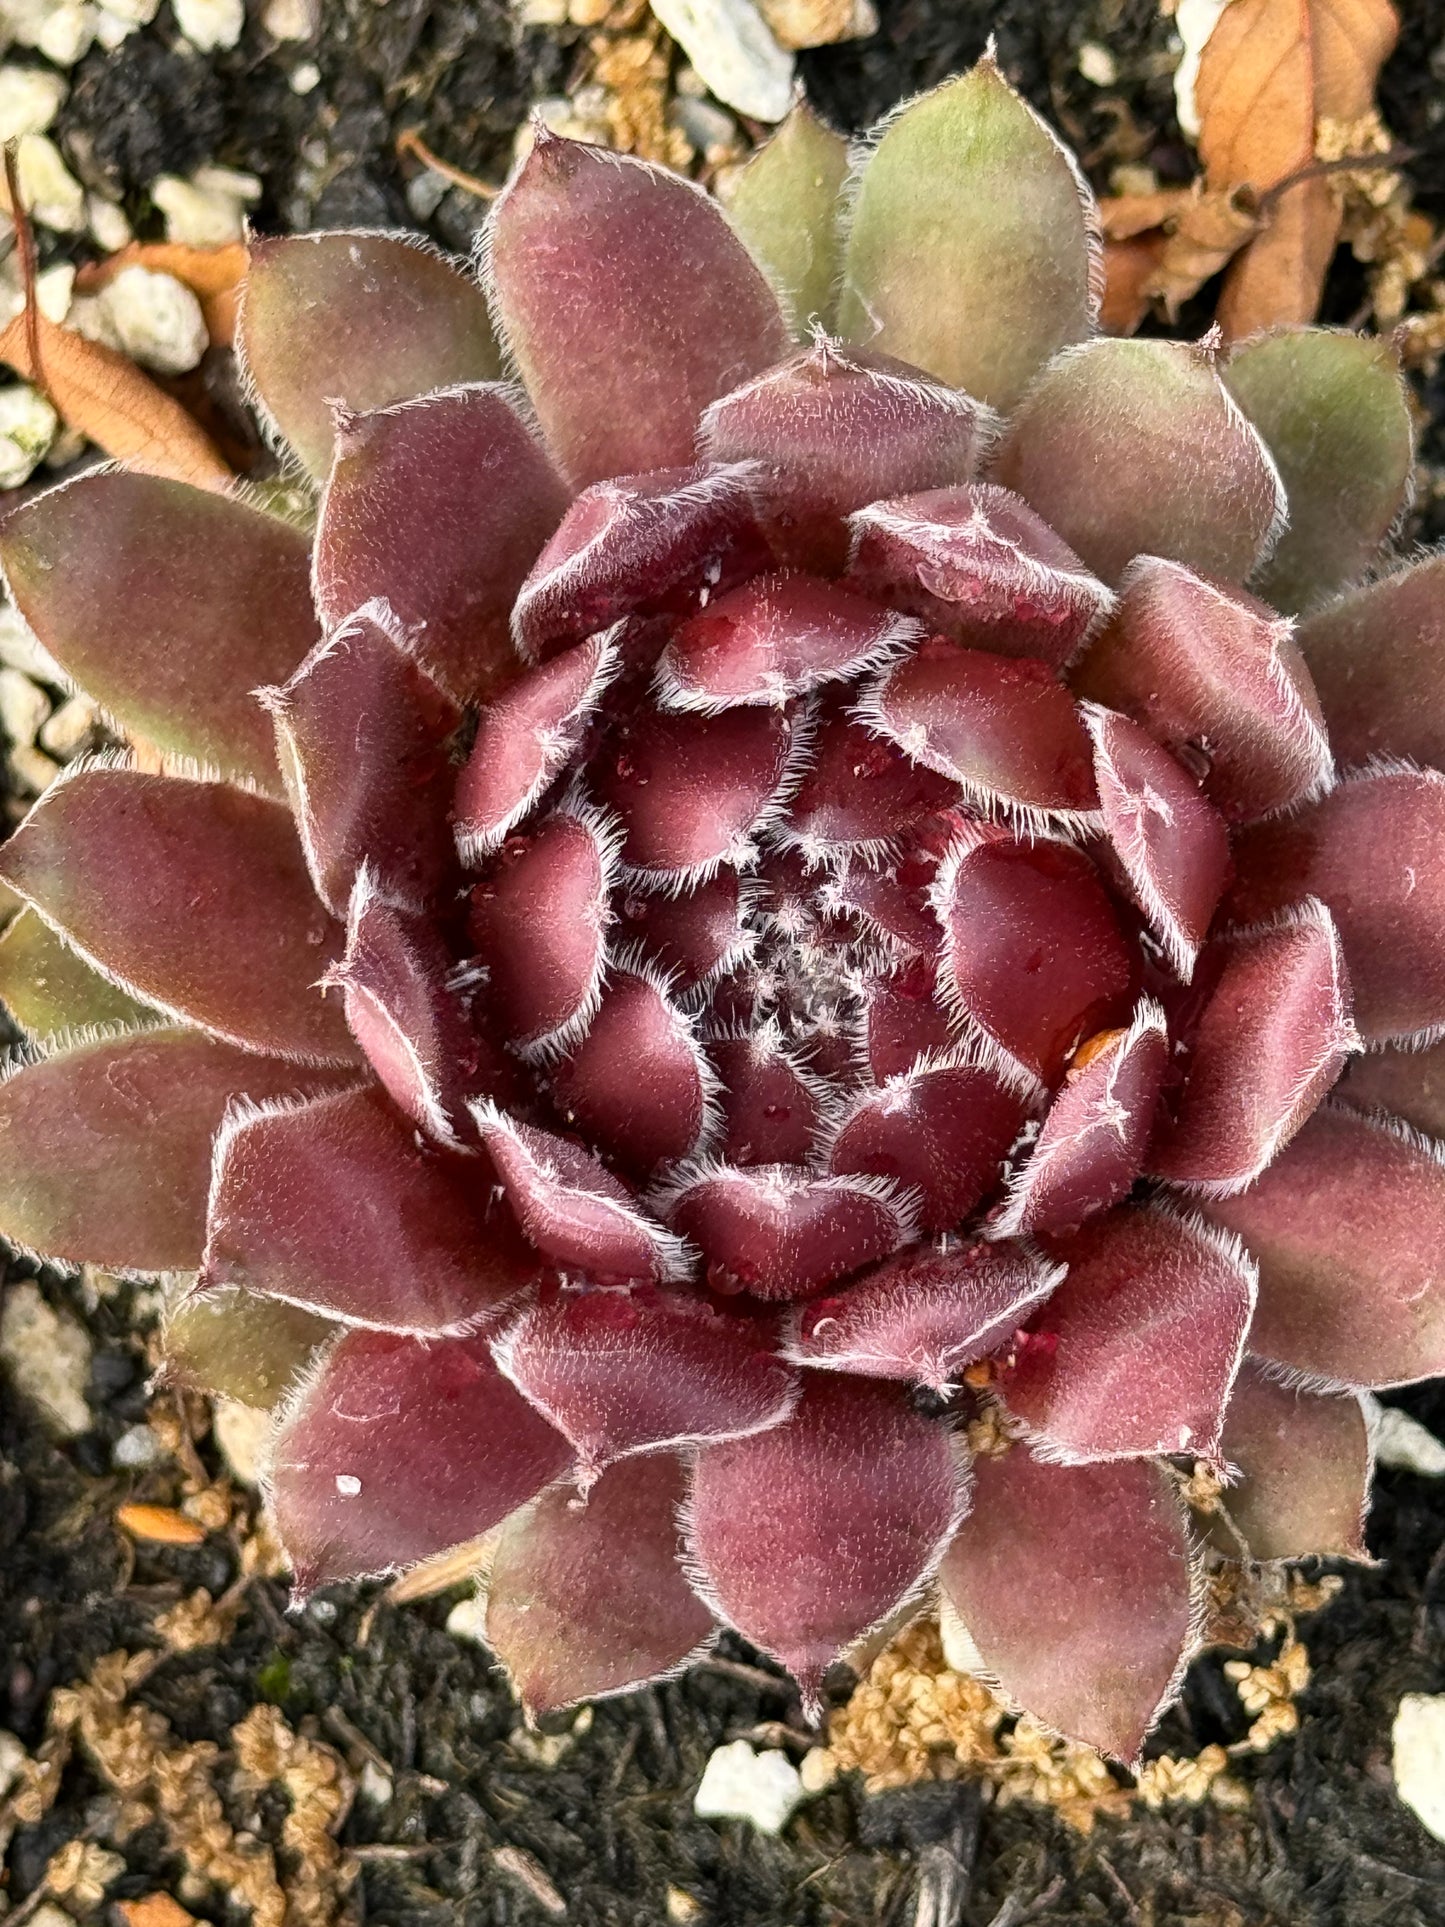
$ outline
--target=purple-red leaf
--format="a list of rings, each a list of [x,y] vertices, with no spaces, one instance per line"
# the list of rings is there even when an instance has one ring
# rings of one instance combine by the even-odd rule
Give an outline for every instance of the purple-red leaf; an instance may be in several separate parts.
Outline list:
[[[262,407],[314,477],[324,478],[333,460],[333,405],[338,400],[350,411],[373,410],[453,384],[490,381],[500,370],[484,297],[476,285],[430,246],[401,235],[372,232],[319,232],[281,238],[251,238],[237,343]]]
[[[819,704],[819,719],[810,739],[808,764],[779,827],[779,839],[813,863],[850,852],[878,856],[891,854],[914,825],[958,801],[958,785],[934,771],[918,766],[893,745],[849,717],[843,704],[830,696]]]
[[[1384,1110],[1429,1136],[1445,1137],[1445,1042],[1420,1049],[1385,1047],[1353,1057],[1336,1089],[1335,1096],[1357,1108]]]
[[[498,316],[550,443],[573,485],[690,461],[699,416],[712,401],[786,355],[788,330],[768,284],[714,202],[696,186],[660,168],[539,129],[530,154],[494,206],[487,254]]]
[[[1438,772],[1388,767],[1359,773],[1289,820],[1254,825],[1236,844],[1237,879],[1225,902],[1225,912],[1238,922],[1253,923],[1272,918],[1309,894],[1327,904],[1339,932],[1354,994],[1354,1017],[1366,1045],[1433,1042],[1445,1023],[1445,778]]]
[[[394,1335],[362,1331],[344,1336],[294,1405],[276,1443],[271,1489],[277,1528],[292,1561],[295,1594],[302,1599],[316,1587],[409,1565],[488,1531],[568,1470],[570,1447],[502,1377],[480,1335],[424,1343]]]
[[[679,1460],[672,1454],[659,1454],[614,1467],[593,1487],[584,1506],[567,1487],[557,1486],[505,1523],[492,1561],[487,1583],[486,1638],[502,1661],[529,1716],[621,1692],[677,1672],[705,1647],[713,1630],[712,1617],[689,1587],[681,1571],[677,1515],[687,1483]]]
[[[325,1003],[316,985],[339,949],[342,932],[314,897],[290,814],[278,803],[218,784],[146,775],[128,769],[91,765],[53,786],[0,854],[0,875],[87,959],[123,989],[240,1047],[308,1062],[353,1063],[359,1058],[338,1005]]]
[[[996,416],[984,405],[901,361],[822,340],[714,403],[703,416],[699,445],[713,461],[759,463],[751,493],[761,523],[781,560],[832,575],[842,569],[849,551],[848,514],[878,500],[968,482],[996,432]]]
[[[974,649],[1044,660],[1056,668],[1065,664],[1112,605],[1112,596],[1065,542],[1018,495],[989,483],[935,489],[875,502],[852,515],[853,547],[848,573],[860,588],[923,619],[930,627]]]
[[[318,607],[329,629],[375,598],[386,599],[425,669],[461,703],[484,698],[509,683],[518,670],[510,635],[510,607],[526,573],[568,506],[569,494],[537,440],[522,423],[501,386],[483,384],[453,388],[368,414],[342,413],[337,422],[336,458],[323,500],[316,541],[315,575]]]
[[[745,1636],[783,1662],[799,1678],[807,1710],[815,1711],[824,1672],[846,1648],[897,1609],[934,1570],[965,1503],[960,1462],[948,1429],[914,1411],[902,1386],[845,1375],[808,1372],[800,1401],[787,1421],[749,1439],[706,1447],[698,1454],[688,1519],[690,1549],[710,1604]]]
[[[1084,694],[1131,717],[1202,776],[1204,792],[1232,823],[1248,822],[1316,794],[1328,783],[1334,765],[1313,685],[1293,638],[1293,624],[1244,592],[1152,555],[1139,557],[1125,572],[1114,617],[1089,650],[1074,679]]]
[[[1238,1233],[1259,1262],[1259,1303],[1249,1340],[1252,1353],[1320,1383],[1344,1387],[1383,1387],[1433,1376],[1445,1371],[1445,1167],[1438,1147],[1400,1125],[1329,1104],[1317,1112],[1273,1164],[1245,1193],[1203,1205],[1210,1219]]]
[[[92,471],[23,505],[9,517],[0,536],[0,559],[17,606],[52,658],[125,730],[168,753],[252,782],[272,795],[282,795],[271,728],[253,693],[259,685],[284,681],[319,639],[310,593],[308,544],[302,531],[233,499],[137,472]]]
[[[1175,1696],[1192,1640],[1193,1592],[1186,1516],[1165,1471],[1146,1462],[1066,1467],[1045,1464],[1018,1448],[978,1464],[973,1507],[944,1559],[939,1577],[945,1594],[962,1618],[987,1668],[1011,1700],[1043,1724],[1127,1762],[1135,1760],[1147,1732]]]
[[[1087,1057],[1082,1054],[1052,1103],[1035,1142],[1011,1186],[1006,1208],[990,1227],[992,1237],[1014,1237],[1066,1232],[1126,1197],[1143,1166],[1169,1061],[1169,1046],[1163,1010],[1149,1000],[1142,1003],[1129,1029],[1106,1033]]]
[[[785,1048],[775,1024],[708,1041],[707,1054],[720,1073],[723,1132],[716,1148],[720,1158],[737,1165],[804,1163],[816,1145],[826,1108],[827,1090],[821,1079]]]
[[[1068,1275],[1043,1309],[1001,1386],[1005,1401],[1050,1458],[1067,1464],[1174,1452],[1217,1459],[1221,1425],[1255,1302],[1255,1270],[1236,1241],[1161,1206],[1124,1206],[1066,1238],[1050,1240],[1049,1250],[1068,1265]]]
[[[1033,1310],[1056,1286],[1064,1273],[1021,1247],[971,1243],[915,1247],[886,1261],[844,1292],[811,1300],[802,1308],[786,1355],[799,1365],[920,1383],[943,1397],[955,1390],[965,1367],[1008,1345]]]
[[[638,941],[648,959],[671,976],[676,991],[689,992],[724,975],[749,954],[755,940],[745,924],[750,900],[736,871],[721,870],[714,876],[679,893],[628,894],[615,908],[625,931]]]
[[[1445,764],[1445,556],[1436,553],[1337,599],[1300,622],[1297,641],[1314,681],[1336,754],[1343,766],[1355,765],[1379,755],[1407,756],[1427,765]]]
[[[425,1336],[471,1328],[495,1329],[502,1307],[540,1278],[542,1266],[521,1244],[504,1213],[488,1214],[484,1188],[466,1165],[421,1148],[405,1122],[377,1090],[362,1088],[302,1104],[250,1105],[235,1108],[217,1137],[202,1289],[237,1285],[354,1325]]]
[[[1256,1561],[1289,1560],[1313,1556],[1365,1559],[1364,1522],[1368,1508],[1373,1456],[1365,1414],[1358,1396],[1319,1393],[1290,1387],[1246,1359],[1231,1398],[1221,1445],[1225,1457],[1243,1477],[1225,1490],[1222,1502]]]
[[[914,958],[886,976],[872,975],[863,991],[864,1049],[869,1073],[879,1085],[914,1068],[922,1059],[948,1051],[955,1042],[948,1017],[935,995],[934,971],[925,958]]]
[[[344,918],[363,861],[381,887],[421,904],[438,892],[453,861],[447,823],[454,778],[445,745],[461,720],[458,707],[405,652],[385,604],[359,610],[315,648],[284,686],[259,692],[273,718],[277,748],[316,892],[334,915]]]
[[[68,1262],[147,1272],[192,1269],[198,1264],[204,1240],[212,1140],[231,1100],[244,1096],[260,1101],[333,1087],[338,1076],[251,1054],[191,1030],[165,1029],[93,1042],[38,1060],[0,1084],[0,1231],[17,1244]]]
[[[612,1460],[657,1448],[744,1436],[781,1422],[796,1401],[797,1377],[775,1353],[775,1325],[723,1310],[695,1294],[642,1289],[563,1290],[527,1310],[493,1346],[504,1373],[573,1445],[584,1485]]]

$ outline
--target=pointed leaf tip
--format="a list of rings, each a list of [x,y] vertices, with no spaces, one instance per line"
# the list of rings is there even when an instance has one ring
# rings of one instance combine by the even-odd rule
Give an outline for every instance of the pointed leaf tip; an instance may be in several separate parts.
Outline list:
[[[811,324],[829,320],[838,263],[838,199],[848,170],[847,142],[818,118],[801,98],[773,133],[734,174],[722,197],[727,219],[780,297],[798,335],[803,337]]]

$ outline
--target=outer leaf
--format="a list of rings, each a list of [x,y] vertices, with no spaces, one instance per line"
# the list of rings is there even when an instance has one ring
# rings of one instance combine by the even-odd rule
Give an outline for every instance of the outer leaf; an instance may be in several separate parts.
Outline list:
[[[1388,575],[1311,613],[1300,625],[1297,641],[1312,674],[1337,756],[1346,768],[1383,755],[1408,756],[1428,765],[1445,765],[1445,555],[1433,555]]]
[[[671,1454],[658,1454],[612,1467],[593,1488],[582,1507],[567,1487],[554,1488],[505,1524],[492,1562],[487,1586],[486,1637],[501,1659],[528,1714],[534,1716],[577,1701],[605,1697],[679,1671],[708,1642],[714,1626],[711,1616],[688,1586],[681,1570],[676,1515],[686,1487],[682,1464]]]
[[[289,813],[276,803],[213,783],[184,781],[91,765],[53,786],[0,854],[0,875],[81,953],[121,988],[247,1049],[313,1062],[352,1063],[358,1057],[338,1008],[323,1002],[315,983],[334,957],[341,933],[313,896]]]
[[[1445,1176],[1438,1146],[1400,1126],[1329,1104],[1317,1113],[1249,1191],[1203,1206],[1211,1220],[1239,1233],[1259,1262],[1261,1292],[1249,1346],[1258,1356],[1326,1386],[1383,1387],[1436,1375],[1445,1369]]]
[[[1242,582],[1269,556],[1285,522],[1283,487],[1263,442],[1226,393],[1208,346],[1159,340],[1096,340],[1063,353],[1040,374],[1012,419],[993,465],[994,478],[1021,495],[1106,583],[1116,584],[1132,559],[1141,552],[1170,559],[1203,573]],[[1103,472],[1111,478],[1107,489],[1097,486]]]
[[[148,1272],[195,1268],[203,1245],[212,1139],[231,1100],[246,1094],[258,1101],[330,1087],[336,1076],[244,1052],[193,1031],[165,1029],[83,1044],[25,1067],[0,1086],[0,1231],[21,1246],[64,1260]]]
[[[271,1487],[277,1527],[292,1559],[295,1595],[302,1599],[316,1587],[413,1563],[488,1531],[564,1473],[571,1457],[565,1441],[502,1379],[481,1337],[445,1339],[426,1345],[389,1334],[353,1331],[342,1339],[290,1408],[276,1444]]]
[[[1227,387],[1267,443],[1283,481],[1289,505],[1289,524],[1255,585],[1264,600],[1285,611],[1301,611],[1357,577],[1369,564],[1406,501],[1412,471],[1413,439],[1397,351],[1382,338],[1302,328],[1254,340],[1235,353],[1223,373]]]
[[[944,1593],[962,1617],[989,1671],[1014,1701],[1038,1721],[1127,1762],[1136,1759],[1148,1730],[1175,1696],[1194,1632],[1188,1536],[1183,1508],[1164,1471],[1145,1463],[1065,1467],[1047,1465],[1016,1449],[978,1464],[974,1507],[945,1558],[940,1576]]]
[[[512,603],[528,570],[566,510],[569,494],[545,453],[498,384],[456,387],[371,413],[338,416],[335,457],[322,505],[316,548],[317,604],[329,629],[375,598],[385,598],[423,665],[460,703],[484,698],[507,684],[519,671],[508,628]]]
[[[1359,1397],[1320,1394],[1283,1385],[1251,1361],[1245,1362],[1231,1398],[1221,1448],[1242,1475],[1242,1483],[1228,1487],[1223,1499],[1231,1521],[1243,1535],[1255,1560],[1295,1560],[1313,1555],[1365,1559],[1364,1523],[1369,1501],[1373,1457],[1367,1420]]]
[[[539,1279],[542,1266],[522,1245],[503,1212],[488,1213],[483,1187],[468,1164],[447,1162],[418,1146],[415,1135],[380,1092],[362,1088],[301,1105],[238,1108],[228,1117],[216,1141],[201,1290],[235,1285],[353,1325],[426,1337],[462,1329],[495,1329],[502,1306]]]
[[[0,556],[16,603],[52,658],[122,726],[166,752],[251,781],[275,796],[282,793],[270,727],[252,694],[258,685],[284,680],[319,639],[310,597],[308,542],[301,531],[232,499],[145,475],[117,470],[90,473],[37,497],[11,515],[0,534]]]
[[[804,100],[799,99],[774,133],[737,171],[723,199],[728,220],[781,300],[798,336],[805,337],[810,324],[828,323],[839,259],[838,200],[847,171],[847,142],[819,120]]]
[[[325,478],[333,456],[333,400],[354,412],[379,408],[452,384],[492,380],[500,369],[484,297],[476,285],[437,251],[402,236],[368,232],[335,232],[253,240],[238,325],[238,347],[263,408],[315,478]]]
[[[122,1025],[132,1028],[156,1017],[156,1011],[116,987],[76,955],[35,912],[26,909],[13,919],[0,936],[0,997],[16,1024],[34,1037],[44,1038],[95,1026]]]
[[[842,1651],[898,1608],[933,1571],[964,1507],[960,1464],[947,1428],[914,1412],[901,1386],[831,1373],[805,1375],[803,1396],[788,1421],[752,1438],[705,1448],[698,1454],[688,1519],[688,1541],[706,1599],[729,1623],[788,1666],[802,1686],[806,1709],[817,1712],[823,1675]]]
[[[487,255],[498,315],[554,453],[573,486],[691,461],[698,417],[709,403],[783,356],[789,342],[776,297],[715,204],[691,184],[646,163],[539,130],[529,155],[493,208]]]
[[[1066,148],[1005,81],[988,55],[973,70],[916,99],[884,123],[862,173],[846,247],[838,324],[847,339],[900,356],[999,409],[1011,409],[1033,374],[1055,351],[1089,333],[1096,308],[1097,244],[1093,201]]]
[[[321,1346],[337,1335],[337,1327],[301,1308],[239,1290],[223,1290],[201,1296],[189,1295],[171,1310],[163,1329],[163,1382],[268,1410],[276,1407],[310,1366]]]

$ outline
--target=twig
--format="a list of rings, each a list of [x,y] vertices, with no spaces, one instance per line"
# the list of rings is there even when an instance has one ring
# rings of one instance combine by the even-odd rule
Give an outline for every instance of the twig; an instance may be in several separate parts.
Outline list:
[[[5,179],[18,254],[24,301],[26,341],[33,385],[54,405],[44,373],[41,358],[38,307],[36,295],[37,260],[33,228],[21,197],[18,175],[18,143],[13,139],[5,143],[4,156]]]
[[[501,191],[501,187],[487,183],[447,162],[434,153],[414,128],[407,128],[397,135],[394,148],[399,156],[409,156],[418,160],[426,167],[466,192],[485,200],[495,199]]]
[[[750,1665],[713,1654],[699,1662],[699,1670],[714,1672],[736,1680],[761,1692],[771,1692],[787,1698],[797,1694],[798,1688],[792,1680]]]
[[[1258,195],[1255,209],[1261,217],[1267,214],[1284,194],[1305,181],[1342,172],[1386,171],[1403,166],[1418,157],[1419,149],[1401,145],[1380,153],[1341,157],[1333,160],[1313,162],[1286,176]]]

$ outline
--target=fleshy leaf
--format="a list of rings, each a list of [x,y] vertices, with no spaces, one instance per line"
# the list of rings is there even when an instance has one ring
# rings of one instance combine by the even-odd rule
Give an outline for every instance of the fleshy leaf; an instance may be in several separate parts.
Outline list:
[[[232,1099],[247,1095],[258,1102],[333,1086],[335,1075],[251,1054],[193,1031],[163,1029],[92,1042],[43,1058],[0,1083],[0,1230],[15,1243],[57,1259],[146,1272],[194,1269],[204,1240],[212,1139]]]
[[[1335,1096],[1359,1109],[1379,1109],[1396,1116],[1426,1135],[1445,1137],[1445,1042],[1419,1049],[1384,1047],[1353,1057],[1337,1087]]]
[[[1160,339],[1098,339],[1071,349],[1045,368],[1013,417],[993,464],[993,478],[1021,495],[1100,577],[1117,584],[1130,561],[1141,553],[1164,557],[1206,574],[1242,582],[1269,556],[1283,526],[1285,499],[1279,476],[1257,431],[1247,422],[1221,383],[1210,347]]]
[[[921,1059],[949,1050],[955,1042],[948,1015],[935,998],[933,970],[924,958],[914,958],[886,976],[872,976],[863,991],[864,1047],[869,1074],[879,1084],[914,1068]]]
[[[1338,935],[1328,912],[1315,898],[1263,932],[1221,940],[1222,966],[1191,1042],[1182,1092],[1172,1101],[1173,1119],[1156,1140],[1148,1160],[1151,1174],[1190,1190],[1216,1197],[1244,1189],[1275,1157],[1334,1085],[1348,1055],[1361,1047],[1350,1017],[1350,992]]]
[[[1305,327],[1255,338],[1234,353],[1224,371],[1224,381],[1242,410],[1262,435],[1280,472],[1288,500],[1289,524],[1255,584],[1259,594],[1279,609],[1298,612],[1359,576],[1368,566],[1406,501],[1413,463],[1413,441],[1398,353],[1388,339]]]
[[[1126,1020],[1132,1012],[1137,966],[1090,859],[1074,847],[1044,837],[1030,843],[981,823],[961,829],[934,886],[933,901],[945,935],[939,982],[958,1020],[994,1042],[1014,1062],[1048,1082],[1056,1082],[1075,1046],[1098,1031]]]
[[[1223,1493],[1225,1509],[1257,1561],[1290,1560],[1313,1556],[1365,1559],[1364,1522],[1368,1507],[1373,1458],[1367,1420],[1358,1397],[1291,1388],[1246,1359],[1232,1395],[1223,1435],[1223,1453],[1243,1477]]]
[[[783,562],[831,575],[847,561],[851,538],[846,517],[878,499],[970,482],[998,430],[994,411],[905,363],[824,339],[714,403],[703,416],[699,445],[714,461],[755,463],[749,493],[771,544]]]
[[[1173,1452],[1218,1459],[1220,1429],[1255,1302],[1255,1269],[1235,1240],[1164,1207],[1126,1205],[1048,1246],[1068,1267],[1067,1276],[1043,1308],[1000,1387],[1009,1410],[1023,1422],[1046,1456],[1066,1465]]]
[[[840,256],[837,229],[838,200],[848,168],[847,142],[819,119],[800,98],[767,141],[733,174],[723,202],[728,221],[776,292],[800,337],[814,324],[828,322]]]
[[[721,1310],[699,1296],[645,1289],[563,1291],[530,1308],[494,1345],[494,1353],[505,1374],[573,1445],[584,1485],[612,1460],[662,1447],[744,1436],[782,1422],[798,1392],[795,1374],[775,1355],[773,1326]]]
[[[896,746],[879,738],[860,722],[852,720],[844,703],[824,698],[810,736],[806,767],[776,833],[779,841],[799,852],[810,865],[852,852],[881,858],[895,853],[911,827],[959,800],[958,786],[952,781],[911,761]]]
[[[1445,765],[1445,555],[1429,555],[1311,613],[1300,624],[1297,641],[1314,680],[1335,751],[1346,768],[1383,755],[1407,756],[1427,765]]]
[[[1313,684],[1293,638],[1293,625],[1245,592],[1202,577],[1172,562],[1150,555],[1139,557],[1126,571],[1115,616],[1090,649],[1072,679],[1084,694],[1130,716],[1185,762],[1202,769],[1204,794],[1234,823],[1249,821],[1318,793],[1332,775],[1332,757]]]
[[[216,1142],[207,1240],[199,1287],[239,1286],[354,1325],[426,1336],[473,1327],[494,1328],[502,1306],[540,1277],[540,1262],[522,1250],[503,1212],[494,1226],[468,1194],[482,1191],[465,1163],[448,1164],[418,1144],[412,1131],[379,1091],[364,1088],[307,1103],[239,1108],[229,1116]]]
[[[310,1365],[322,1345],[337,1334],[337,1326],[301,1308],[239,1290],[223,1290],[204,1296],[188,1295],[171,1310],[162,1331],[163,1356],[161,1371],[163,1382],[268,1410],[276,1408]]]
[[[1063,540],[1018,496],[989,482],[934,489],[875,502],[852,515],[853,546],[848,575],[866,592],[918,616],[932,628],[973,649],[1039,659],[1062,668],[1112,606],[1112,595]]]
[[[1178,760],[1136,721],[1088,703],[1082,710],[1094,744],[1096,778],[1105,832],[1136,897],[1177,976],[1188,982],[1230,872],[1229,832],[1223,818]]]
[[[1169,1062],[1169,1046],[1163,1010],[1146,999],[1128,1029],[1106,1033],[1084,1048],[1053,1102],[1029,1154],[1013,1180],[1005,1209],[989,1228],[993,1237],[1014,1237],[1064,1233],[1125,1198],[1142,1171]]]
[[[338,417],[335,460],[322,504],[316,544],[316,603],[329,630],[376,597],[387,600],[422,665],[461,703],[481,699],[507,684],[518,672],[509,629],[512,602],[532,563],[563,517],[570,494],[499,385],[481,384],[444,390],[388,409]]]
[[[33,910],[24,909],[8,924],[0,938],[0,998],[16,1024],[33,1037],[44,1038],[101,1025],[136,1026],[156,1018],[156,1010],[129,996],[84,962]]]
[[[772,290],[719,209],[699,188],[659,167],[538,129],[529,155],[494,205],[486,252],[498,315],[553,452],[574,486],[691,461],[698,417],[707,405],[788,352],[787,330]]]
[[[1008,1345],[1033,1310],[1059,1282],[1063,1268],[1048,1265],[1022,1247],[955,1242],[943,1250],[921,1245],[886,1261],[846,1291],[809,1301],[799,1312],[796,1332],[785,1354],[799,1365],[920,1383],[943,1397],[955,1390],[965,1367]]]
[[[724,1127],[716,1152],[727,1162],[740,1165],[805,1163],[813,1150],[824,1115],[828,1092],[822,1081],[785,1047],[776,1026],[764,1025],[737,1035],[709,1040],[706,1052],[719,1071]]]
[[[1021,1709],[1048,1727],[1127,1762],[1135,1759],[1151,1726],[1174,1697],[1192,1641],[1193,1605],[1189,1544],[1184,1510],[1164,1470],[1146,1462],[1066,1467],[1046,1464],[1017,1448],[978,1464],[973,1508],[945,1557],[939,1574],[944,1594],[962,1617],[990,1674]]]
[[[284,680],[319,639],[310,597],[308,544],[303,532],[236,500],[136,472],[90,472],[23,505],[9,517],[0,536],[0,557],[17,605],[54,661],[125,729],[166,752],[250,781],[275,796],[282,793],[270,725],[252,694],[258,685]]]
[[[1096,246],[1093,199],[1059,138],[1008,85],[990,55],[971,70],[914,100],[884,122],[862,174],[846,246],[838,322],[847,339],[895,354],[1002,410],[1011,408],[1034,373],[1056,350],[1087,335],[1094,321]]]
[[[449,385],[492,380],[501,370],[484,296],[472,281],[430,246],[395,234],[342,231],[252,240],[237,330],[238,347],[263,408],[314,478],[325,478],[333,456],[333,402],[339,400],[351,412],[376,409]]]
[[[626,896],[616,908],[623,928],[638,941],[649,960],[672,976],[676,990],[686,993],[725,974],[751,952],[753,939],[745,924],[747,898],[737,872],[721,869],[716,875],[681,892]]]
[[[289,812],[267,799],[217,784],[144,775],[132,770],[92,765],[53,785],[0,855],[0,876],[117,986],[244,1048],[310,1062],[353,1063],[358,1055],[337,1006],[324,1002],[315,985],[339,949],[341,931],[315,900]]]
[[[295,1595],[304,1599],[314,1588],[412,1563],[487,1532],[565,1472],[572,1458],[566,1442],[507,1383],[492,1361],[485,1338],[472,1336],[421,1343],[391,1334],[361,1331],[345,1335],[291,1409],[275,1446],[272,1492],[277,1529],[292,1559]]]
[[[801,1683],[806,1710],[817,1711],[823,1674],[848,1646],[894,1611],[933,1571],[963,1508],[962,1473],[948,1429],[914,1411],[902,1386],[840,1374],[807,1373],[800,1401],[787,1421],[749,1439],[705,1447],[697,1457],[688,1519],[690,1549],[709,1603],[747,1638],[782,1661]]]
[[[681,1174],[668,1188],[665,1203],[668,1220],[703,1252],[710,1288],[723,1293],[744,1292],[764,1300],[805,1297],[889,1254],[913,1235],[912,1219],[885,1180],[812,1176],[806,1169],[784,1165],[737,1168],[716,1164]]]
[[[1243,924],[1268,920],[1309,894],[1319,897],[1328,907],[1338,928],[1353,990],[1355,1021],[1366,1045],[1433,1041],[1445,1024],[1445,781],[1439,772],[1387,766],[1350,777],[1328,795],[1288,819],[1255,825],[1236,842],[1237,879],[1225,901],[1224,912]]]
[[[1437,1145],[1396,1124],[1330,1104],[1317,1111],[1271,1167],[1244,1193],[1202,1205],[1210,1219],[1238,1233],[1258,1260],[1261,1288],[1249,1347],[1260,1357],[1325,1385],[1389,1387],[1445,1372],[1445,1168]]]
[[[373,604],[357,612],[314,649],[284,686],[260,692],[274,722],[276,744],[316,893],[337,918],[344,916],[363,861],[381,886],[420,904],[436,894],[448,874],[452,852],[447,820],[455,777],[445,747],[460,721],[460,710],[406,653],[386,605]]]
[[[504,1663],[523,1706],[531,1716],[627,1690],[680,1670],[707,1642],[713,1630],[712,1617],[688,1586],[679,1563],[680,1546],[676,1519],[686,1483],[682,1465],[672,1454],[658,1454],[614,1467],[593,1487],[583,1507],[563,1485],[545,1493],[504,1525],[488,1574],[485,1638]]]
[[[861,707],[872,726],[895,741],[911,758],[956,780],[971,806],[1027,825],[1051,821],[1077,824],[1097,811],[1099,799],[1094,780],[1090,740],[1071,697],[1043,661],[1013,659],[983,650],[964,649],[938,636],[882,676]]]

